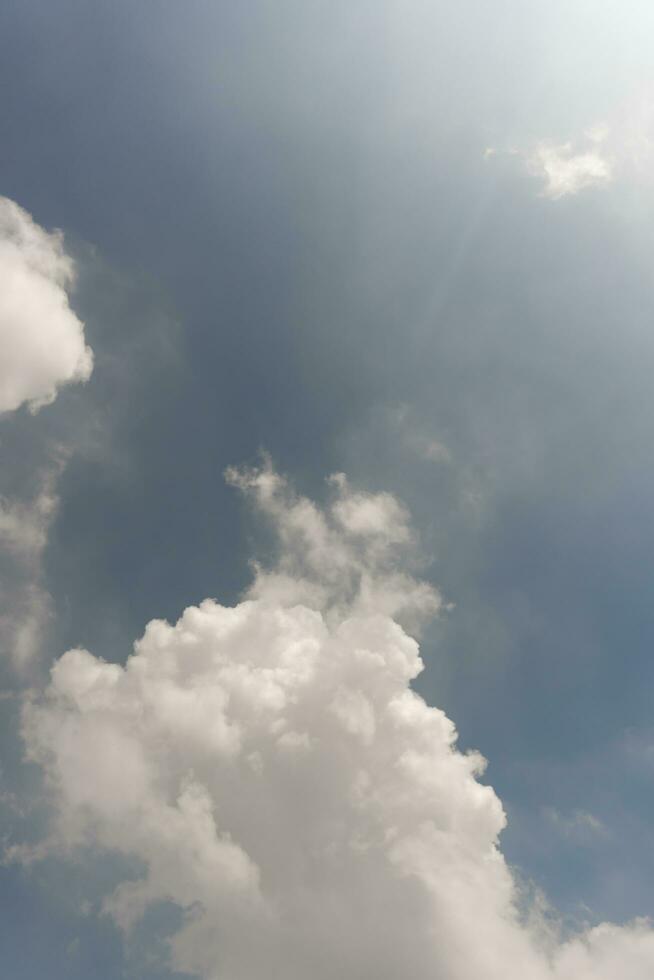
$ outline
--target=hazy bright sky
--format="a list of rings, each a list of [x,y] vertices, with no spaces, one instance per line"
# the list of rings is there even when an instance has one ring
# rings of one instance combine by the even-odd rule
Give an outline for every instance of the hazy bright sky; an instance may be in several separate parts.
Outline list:
[[[110,0],[5,0],[0,9],[0,817],[5,860],[0,870],[0,973],[16,980],[158,980],[187,974],[209,980],[497,980],[650,980],[654,970],[654,829],[653,633],[654,499],[654,7],[643,0]]]

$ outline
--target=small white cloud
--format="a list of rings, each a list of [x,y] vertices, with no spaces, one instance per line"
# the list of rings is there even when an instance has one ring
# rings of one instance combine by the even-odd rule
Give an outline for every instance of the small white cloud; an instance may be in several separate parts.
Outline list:
[[[571,143],[559,144],[547,141],[540,142],[526,157],[526,162],[529,173],[546,181],[542,195],[555,200],[569,195],[573,195],[588,187],[603,186],[609,183],[613,176],[613,162],[600,152],[597,139],[594,139],[592,148],[579,152],[575,152]]]
[[[69,306],[68,291],[74,279],[74,263],[64,250],[61,233],[49,233],[35,223],[28,213],[11,200],[0,197],[0,413],[13,410],[26,403],[33,412],[53,401],[60,387],[71,382],[88,380],[93,362],[92,351],[85,345],[83,325]]]
[[[607,108],[604,118],[587,127],[579,138],[562,142],[549,138],[540,140],[531,146],[487,147],[482,154],[485,160],[504,155],[520,158],[532,176],[539,178],[543,183],[542,196],[555,200],[578,193],[584,189],[606,187],[611,184],[650,186],[654,169],[654,86],[650,83],[638,88],[619,104]]]

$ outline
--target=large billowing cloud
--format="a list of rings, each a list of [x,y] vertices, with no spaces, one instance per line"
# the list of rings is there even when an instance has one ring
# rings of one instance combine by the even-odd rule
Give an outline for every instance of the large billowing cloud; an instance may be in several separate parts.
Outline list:
[[[231,471],[228,477],[254,499],[279,531],[280,555],[269,571],[257,566],[253,587],[235,608],[209,600],[186,610],[177,625],[152,621],[125,666],[105,662],[82,650],[70,650],[55,665],[49,690],[25,709],[24,732],[30,756],[44,767],[56,810],[50,847],[89,845],[133,858],[135,872],[107,898],[106,909],[126,931],[153,904],[171,901],[183,911],[183,923],[171,941],[171,965],[210,980],[331,980],[356,977],[398,980],[647,980],[654,974],[654,935],[644,922],[627,927],[602,926],[563,943],[532,909],[528,915],[497,843],[506,818],[494,790],[480,782],[484,759],[457,749],[455,727],[442,711],[427,705],[409,686],[421,668],[418,646],[405,625],[439,608],[439,595],[397,568],[413,547],[406,512],[391,495],[354,493],[342,476],[332,480],[332,500],[325,510],[296,495],[268,465],[259,471]]]
[[[53,401],[59,387],[71,382],[87,380],[91,373],[93,360],[91,350],[85,345],[83,325],[69,306],[67,291],[74,278],[74,264],[64,250],[60,233],[48,233],[35,223],[28,213],[11,200],[0,197],[0,413],[14,410],[26,402],[33,411]]]

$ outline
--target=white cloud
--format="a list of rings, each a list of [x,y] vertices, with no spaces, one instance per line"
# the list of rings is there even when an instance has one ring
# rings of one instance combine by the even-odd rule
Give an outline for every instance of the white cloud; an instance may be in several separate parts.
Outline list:
[[[544,180],[543,195],[553,200],[575,194],[588,187],[608,185],[613,176],[613,165],[610,159],[603,155],[594,132],[591,140],[591,147],[576,153],[571,143],[558,144],[547,141],[540,142],[526,157],[526,162],[529,173]]]
[[[604,118],[589,126],[579,138],[562,142],[544,138],[528,148],[524,146],[501,150],[496,147],[486,147],[483,156],[487,160],[506,154],[517,157],[522,161],[530,174],[543,182],[542,196],[555,200],[575,194],[589,187],[606,187],[611,184],[642,187],[651,185],[654,159],[654,86],[650,83],[638,87],[624,100],[608,109]]]
[[[59,387],[71,382],[87,380],[91,373],[93,360],[91,350],[85,345],[83,325],[69,306],[67,291],[74,279],[74,263],[64,250],[60,232],[49,233],[35,223],[29,214],[9,199],[0,197],[0,413],[14,410],[26,402],[33,411],[53,401]]]
[[[573,980],[638,980],[645,980],[654,974],[654,932],[647,921],[639,921],[628,927],[620,927],[609,924],[603,924],[591,930],[586,934],[563,945],[558,956],[558,966],[555,976]]]
[[[183,909],[184,921],[171,943],[172,966],[205,978],[323,980],[347,977],[478,980],[649,980],[654,970],[654,933],[642,922],[626,928],[603,926],[560,945],[537,917],[522,918],[516,885],[497,845],[506,818],[495,792],[478,780],[485,762],[478,754],[457,751],[455,727],[442,711],[427,705],[409,686],[422,667],[417,643],[399,623],[396,616],[437,610],[438,595],[396,567],[412,540],[405,510],[391,496],[355,493],[341,476],[333,481],[334,498],[324,510],[297,496],[269,465],[258,471],[228,473],[273,521],[280,538],[280,558],[270,571],[257,567],[254,584],[240,604],[227,608],[210,599],[186,611],[176,625],[153,620],[125,666],[105,662],[82,650],[69,650],[54,667],[49,691],[25,707],[24,732],[29,754],[47,773],[56,814],[50,847],[91,845],[132,857],[146,871],[125,881],[107,898],[106,909],[125,930],[156,902],[169,901]]]
[[[280,541],[280,559],[272,571],[259,568],[250,594],[254,597],[274,598],[283,603],[304,602],[320,610],[332,621],[344,616],[353,609],[361,613],[386,614],[418,630],[421,621],[440,609],[441,598],[433,588],[400,571],[401,557],[412,551],[413,539],[405,509],[389,494],[353,493],[343,474],[334,475],[330,481],[336,495],[327,513],[305,498],[295,496],[284,479],[275,472],[268,461],[261,470],[227,470],[227,480],[252,496],[260,510],[273,521]]]

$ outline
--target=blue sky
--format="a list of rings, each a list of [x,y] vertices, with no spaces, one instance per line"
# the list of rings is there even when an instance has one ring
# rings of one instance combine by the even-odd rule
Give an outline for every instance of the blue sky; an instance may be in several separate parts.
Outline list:
[[[414,536],[409,571],[439,589],[447,608],[421,630],[424,670],[413,686],[457,724],[461,749],[477,749],[490,761],[482,781],[494,787],[509,817],[500,848],[516,875],[542,889],[567,929],[652,915],[652,557],[654,297],[650,267],[654,106],[650,60],[653,14],[646,3],[522,2],[220,2],[96,3],[6,2],[0,15],[1,126],[0,194],[28,212],[42,229],[61,229],[77,278],[65,287],[95,362],[87,382],[62,384],[55,400],[32,415],[24,401],[0,416],[1,490],[6,513],[28,515],[44,538],[26,560],[9,547],[0,559],[4,620],[13,628],[37,589],[43,621],[27,666],[16,669],[11,629],[3,632],[3,820],[10,845],[47,836],[53,811],[41,768],[24,762],[19,716],[27,687],[41,697],[51,665],[73,646],[122,665],[151,619],[175,620],[207,596],[233,606],[251,581],[250,558],[280,564],[269,532],[222,475],[229,465],[255,465],[263,449],[298,493],[329,509],[328,474],[345,472],[355,493],[392,494],[409,509]],[[120,857],[103,847],[2,870],[3,956],[13,977],[168,977],[164,937],[175,930],[179,909],[156,904],[128,939],[97,909],[123,875]],[[38,499],[54,501],[51,516],[39,516]]]

